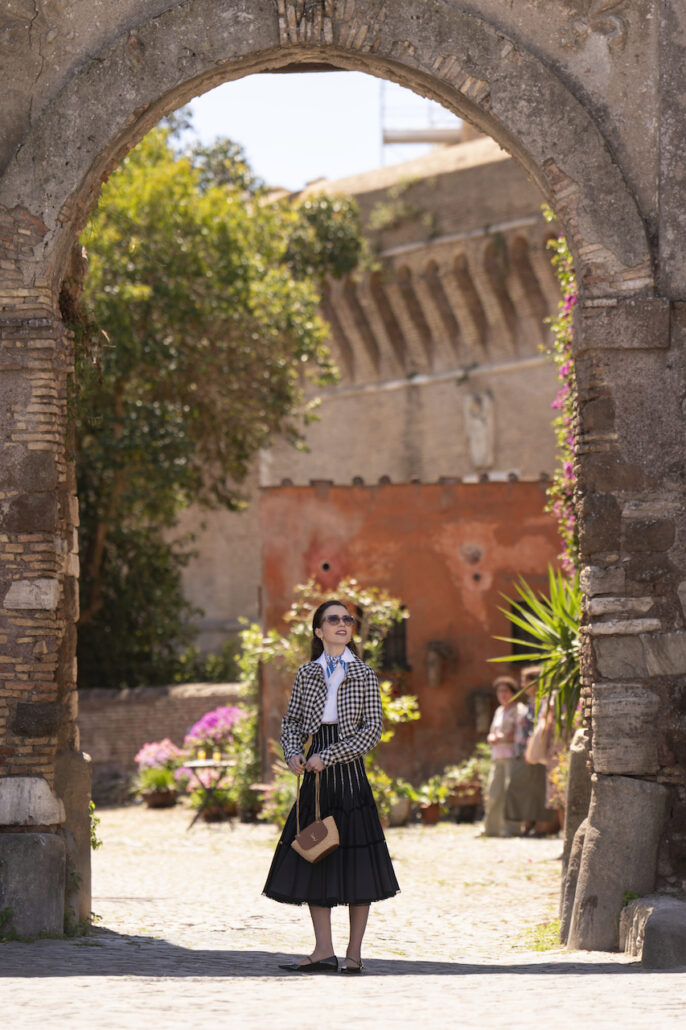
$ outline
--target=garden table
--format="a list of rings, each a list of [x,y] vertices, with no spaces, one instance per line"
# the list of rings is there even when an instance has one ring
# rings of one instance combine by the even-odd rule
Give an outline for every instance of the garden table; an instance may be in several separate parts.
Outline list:
[[[190,770],[197,782],[197,788],[201,794],[200,805],[187,829],[190,830],[201,815],[212,803],[220,805],[216,793],[223,783],[230,769],[237,763],[233,760],[198,759],[184,762],[184,767]],[[204,783],[199,774],[199,770],[214,770],[216,774],[211,783]]]

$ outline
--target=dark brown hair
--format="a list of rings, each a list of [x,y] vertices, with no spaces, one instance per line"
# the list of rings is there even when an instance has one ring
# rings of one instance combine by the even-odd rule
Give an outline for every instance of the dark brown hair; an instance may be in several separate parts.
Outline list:
[[[347,610],[347,605],[342,601],[335,599],[329,599],[321,604],[314,613],[312,621],[312,635],[310,660],[314,661],[320,657],[324,649],[323,643],[320,638],[316,636],[315,629],[321,629],[323,616],[327,608],[334,606],[341,606]],[[359,653],[353,640],[351,639],[347,646],[352,653],[359,657]]]

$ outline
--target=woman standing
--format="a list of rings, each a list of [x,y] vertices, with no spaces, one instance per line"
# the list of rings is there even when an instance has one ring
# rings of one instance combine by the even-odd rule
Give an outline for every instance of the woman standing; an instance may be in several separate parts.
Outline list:
[[[515,738],[518,721],[526,715],[525,706],[514,701],[519,689],[517,683],[512,677],[504,676],[497,678],[493,684],[498,702],[487,739],[491,747],[492,764],[486,791],[486,813],[484,831],[485,836],[511,836],[519,834],[519,823],[510,821],[505,818],[505,806],[507,793],[516,763],[522,760],[515,757]]]
[[[275,853],[263,893],[276,901],[292,904],[308,904],[315,935],[314,951],[303,961],[280,966],[290,972],[311,973],[338,971],[331,933],[331,909],[338,904],[348,904],[350,931],[345,962],[340,972],[359,973],[362,967],[361,948],[371,903],[396,895],[399,889],[364,766],[363,755],[379,743],[382,727],[382,706],[376,673],[359,658],[351,636],[355,620],[341,601],[328,600],[313,615],[311,661],[298,669],[282,726],[281,745],[290,770],[298,776],[304,774],[300,798],[300,822],[303,827],[315,820],[315,778],[319,772],[321,817],[333,816],[340,835],[340,847],[317,864],[310,864],[290,847],[297,831],[295,805],[289,814]],[[303,754],[308,736],[313,735],[307,757]]]

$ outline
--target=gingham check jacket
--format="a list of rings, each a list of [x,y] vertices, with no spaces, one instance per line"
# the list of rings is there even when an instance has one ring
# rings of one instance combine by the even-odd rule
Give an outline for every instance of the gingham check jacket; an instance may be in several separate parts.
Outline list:
[[[374,748],[380,739],[382,730],[382,707],[378,681],[375,673],[367,664],[356,658],[347,663],[345,677],[338,689],[337,700],[339,740],[321,751],[320,756],[325,766],[352,761]],[[299,667],[297,671],[286,713],[282,720],[281,743],[286,761],[298,754],[303,754],[307,738],[319,729],[327,697],[327,687],[323,668],[316,660]]]

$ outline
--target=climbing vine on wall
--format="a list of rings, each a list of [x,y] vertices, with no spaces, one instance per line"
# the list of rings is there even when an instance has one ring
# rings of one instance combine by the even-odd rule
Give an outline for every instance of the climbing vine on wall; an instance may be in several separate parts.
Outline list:
[[[574,362],[572,350],[573,332],[573,313],[578,297],[572,257],[564,236],[560,235],[549,241],[548,246],[553,251],[552,262],[562,293],[557,316],[549,319],[553,337],[548,353],[556,365],[559,383],[557,394],[551,406],[556,413],[553,422],[557,445],[557,466],[547,493],[548,499],[546,510],[556,517],[562,542],[560,561],[565,572],[571,577],[578,569],[578,528],[575,515],[574,496],[576,478],[574,468],[575,439],[574,432],[574,409],[576,390]],[[549,207],[544,206],[543,213],[547,222],[555,222],[555,215]]]

